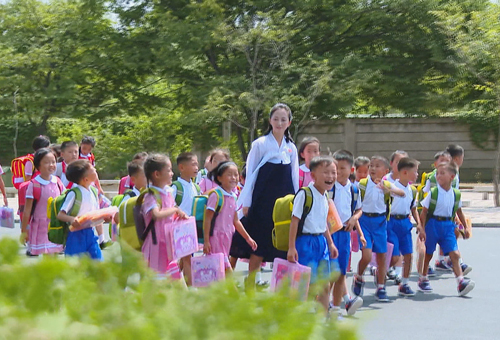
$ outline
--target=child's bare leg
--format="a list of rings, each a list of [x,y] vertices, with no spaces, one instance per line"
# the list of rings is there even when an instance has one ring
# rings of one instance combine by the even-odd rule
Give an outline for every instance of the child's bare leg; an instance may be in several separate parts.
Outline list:
[[[417,239],[417,244],[416,242],[417,248],[417,270],[419,274],[424,276],[427,275],[427,272],[424,272],[424,268],[425,256],[425,243],[418,238]]]
[[[182,271],[187,285],[190,286],[191,286],[191,255],[186,256],[181,258],[182,267]]]
[[[449,253],[449,256],[452,262],[452,268],[456,277],[462,277],[463,275],[462,269],[460,263],[459,264],[460,255],[459,251],[453,251]]]
[[[358,264],[358,271],[357,275],[360,277],[362,277],[364,272],[371,260],[372,256],[372,249],[365,248],[360,252],[362,252],[362,256]]]
[[[390,266],[395,266],[399,263],[402,264],[402,262],[400,258],[402,257],[400,256],[392,256],[390,264]]]
[[[229,260],[231,265],[232,269],[234,269],[237,263],[238,259],[239,258],[235,257],[231,256]]]
[[[334,283],[333,290],[333,304],[335,307],[339,307],[341,305],[342,299],[346,290],[346,282],[345,277],[344,275],[340,275],[336,282]]]
[[[385,261],[386,257],[386,253],[376,253],[377,265],[378,266],[377,271],[377,281],[379,285],[381,285],[385,284],[385,278],[386,272],[387,270]]]
[[[404,257],[403,276],[405,278],[409,278],[411,270],[412,262],[412,254],[410,253],[411,254],[406,254],[402,257]]]
[[[329,307],[329,301],[330,285],[328,284],[326,284],[323,289],[323,290],[319,296],[318,295],[318,300],[324,308],[326,313],[328,313]]]
[[[423,269],[423,274],[420,274],[423,276],[427,276],[429,265],[430,262],[433,256],[433,254],[425,254]]]

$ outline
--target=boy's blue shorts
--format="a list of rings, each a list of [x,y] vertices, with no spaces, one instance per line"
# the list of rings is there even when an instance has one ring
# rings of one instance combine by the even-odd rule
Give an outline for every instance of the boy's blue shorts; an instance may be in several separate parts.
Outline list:
[[[391,218],[387,224],[387,228],[388,242],[393,244],[394,246],[393,252],[392,256],[397,256],[401,255],[412,254],[413,252],[411,231],[413,226],[409,218],[401,219],[397,219]]]
[[[334,243],[338,250],[338,258],[337,258],[341,275],[346,275],[349,262],[350,255],[351,249],[351,233],[346,231],[337,231],[336,233],[332,234],[332,238]]]
[[[387,220],[385,215],[378,216],[374,217],[369,217],[363,214],[359,220],[360,225],[365,237],[366,241],[366,249],[372,249],[373,252],[378,253],[387,253]],[[358,235],[359,243],[361,245],[361,241]]]
[[[96,237],[92,228],[85,229],[68,233],[65,250],[65,255],[69,256],[82,255],[88,254],[90,258],[98,260],[102,260],[102,253],[98,243],[98,238]]]
[[[311,283],[315,283],[319,279],[327,280],[330,276],[332,266],[339,266],[335,264],[336,260],[330,260],[330,256],[326,238],[322,235],[299,235],[296,240],[296,248],[298,255],[298,260],[299,264],[307,266],[311,268]]]
[[[426,239],[425,243],[426,249],[426,254],[430,255],[434,253],[437,243],[441,246],[444,254],[447,255],[453,251],[457,251],[458,249],[456,237],[454,232],[455,228],[455,224],[451,220],[443,221],[439,221],[433,218],[430,218],[427,223],[425,227]]]

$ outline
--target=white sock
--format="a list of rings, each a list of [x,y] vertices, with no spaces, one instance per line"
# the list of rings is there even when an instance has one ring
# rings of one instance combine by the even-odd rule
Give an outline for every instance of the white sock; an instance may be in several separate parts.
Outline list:
[[[343,296],[344,303],[346,304],[350,301],[350,297],[349,294],[347,294]]]
[[[384,288],[384,284],[378,284],[378,289]]]
[[[409,280],[409,278],[403,278],[402,281],[403,286],[404,285],[408,284]]]
[[[102,234],[98,236],[98,242],[99,244],[104,242],[105,240],[104,234]]]
[[[428,276],[426,275],[419,275],[419,279],[422,280],[428,280]]]
[[[255,277],[255,281],[256,283],[260,281],[261,281],[261,273],[259,269],[256,273]]]
[[[443,255],[439,255],[438,258],[439,261],[443,261],[445,258],[445,256]]]
[[[399,266],[396,266],[395,268],[395,272],[398,277],[401,277],[402,275],[402,270],[403,268]]]
[[[456,276],[457,284],[461,284],[459,283],[465,278],[462,276],[458,276],[457,278]]]
[[[459,259],[459,263],[460,265],[463,264],[463,261],[461,257]]]

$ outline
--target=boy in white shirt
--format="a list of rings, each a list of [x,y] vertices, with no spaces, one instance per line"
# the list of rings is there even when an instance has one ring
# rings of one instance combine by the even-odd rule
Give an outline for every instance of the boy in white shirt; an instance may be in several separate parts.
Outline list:
[[[295,196],[290,227],[289,248],[287,258],[290,262],[298,262],[303,265],[311,267],[311,283],[315,284],[318,279],[328,280],[330,273],[330,269],[331,259],[337,258],[338,254],[337,249],[334,244],[327,226],[328,204],[328,200],[327,191],[331,190],[336,179],[336,165],[331,157],[314,157],[310,163],[310,169],[313,181],[308,187],[312,194],[313,200],[309,215],[302,221],[304,203],[306,196],[305,189],[301,189]],[[323,290],[318,299],[328,313],[329,307],[329,284],[326,282]]]
[[[462,203],[460,191],[452,186],[452,182],[458,171],[457,166],[453,163],[442,163],[438,165],[436,173],[437,186],[432,189],[422,202],[422,211],[420,217],[422,223],[425,227],[425,231],[421,230],[418,236],[425,242],[426,252],[423,272],[426,273],[430,262],[437,244],[439,244],[445,255],[449,255],[458,285],[457,289],[460,296],[464,296],[472,290],[475,285],[474,281],[464,278],[463,272],[459,262],[460,256],[455,235],[455,227],[454,220],[457,215],[462,225],[467,226],[467,222],[461,208]],[[420,275],[419,284],[419,289],[424,292],[433,292],[427,277]]]

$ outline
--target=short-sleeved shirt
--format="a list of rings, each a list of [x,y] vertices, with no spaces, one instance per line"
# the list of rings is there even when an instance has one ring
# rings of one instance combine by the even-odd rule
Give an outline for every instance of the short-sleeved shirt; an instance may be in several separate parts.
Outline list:
[[[328,202],[328,197],[326,193],[321,193],[314,187],[314,183],[311,183],[307,186],[311,189],[313,197],[313,203],[311,209],[304,222],[303,233],[309,233],[314,234],[323,233],[327,230]],[[292,215],[300,219],[302,217],[305,198],[305,192],[302,190],[297,193],[294,201]]]
[[[99,209],[99,205],[98,200],[95,194],[91,192],[91,190],[79,185],[74,184],[73,188],[79,188],[82,193],[82,200],[80,209],[77,216],[81,216],[85,214]],[[68,214],[71,210],[74,204],[75,200],[75,193],[71,191],[67,195],[65,200],[60,210]]]
[[[214,231],[215,232],[234,233],[234,216],[236,212],[236,201],[237,197],[233,192],[229,193],[221,187],[220,188],[224,196],[224,203],[219,213],[215,222]],[[207,203],[207,210],[215,211],[217,204],[217,193],[212,193],[209,197]]]
[[[455,196],[453,188],[451,188],[447,191],[438,185],[437,184],[438,192],[438,196],[435,210],[433,214],[435,216],[448,218],[452,216],[453,212],[453,209],[455,201]],[[432,194],[428,194],[424,199],[421,204],[424,207],[428,209],[430,205],[431,195]],[[460,209],[462,206],[462,202],[460,199],[458,206]]]
[[[391,205],[391,215],[409,215],[412,208],[416,206],[416,201],[413,200],[413,194],[411,187],[411,185],[403,186],[398,179],[394,183],[395,186],[405,192],[405,196],[403,197],[395,196]],[[414,202],[412,206],[412,201]]]
[[[352,215],[352,196],[351,189],[353,185],[350,181],[347,181],[347,184],[344,186],[337,181],[334,185],[335,194],[334,199],[335,206],[338,212],[340,218],[343,224],[345,225]],[[362,204],[360,195],[358,195],[356,206],[356,210],[361,208]]]
[[[384,191],[375,184],[372,180],[370,176],[368,176],[368,180],[362,204],[362,211],[365,213],[375,213],[379,214],[386,213],[386,208]],[[391,183],[391,186],[394,187],[394,184]]]
[[[4,174],[4,171],[2,167],[0,165],[0,176]]]
[[[156,207],[159,207],[155,196],[151,194],[146,194],[143,202],[142,209],[143,214],[146,214],[152,210]],[[161,194],[166,195],[164,196],[172,195],[173,189],[168,186],[161,188],[154,186],[150,186],[150,188],[154,188],[155,189]]]
[[[182,211],[188,215],[192,214],[193,199],[198,193],[197,189],[195,185],[192,181],[188,182],[183,179],[180,176],[177,180],[180,182],[183,188],[183,194],[181,203],[179,207]],[[172,186],[172,193],[174,200],[177,194],[177,190],[176,186]]]

